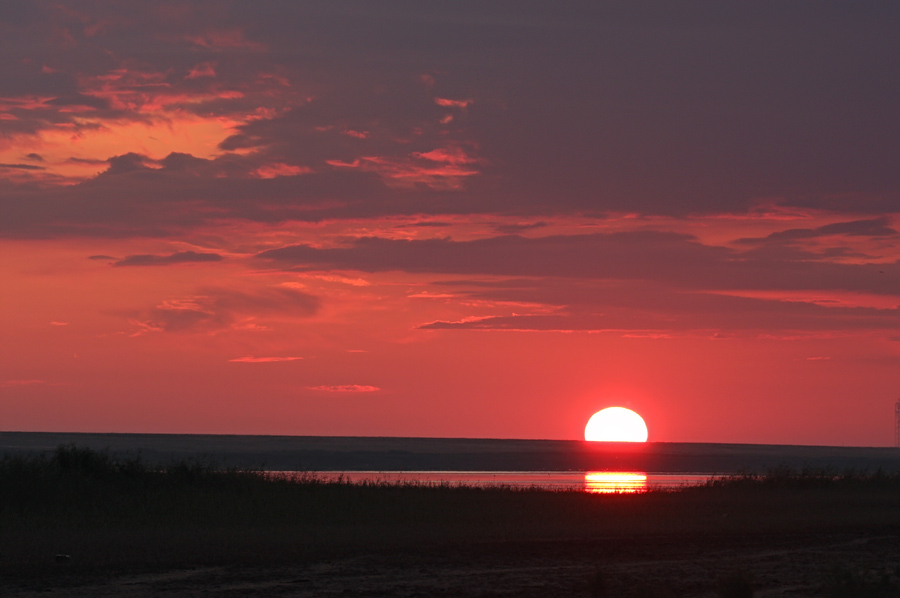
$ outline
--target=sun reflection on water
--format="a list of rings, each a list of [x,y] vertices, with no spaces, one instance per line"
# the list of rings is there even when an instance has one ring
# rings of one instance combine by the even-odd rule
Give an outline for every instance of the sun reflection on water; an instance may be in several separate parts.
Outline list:
[[[586,492],[595,493],[630,493],[645,492],[647,489],[647,477],[645,473],[631,472],[589,472],[585,473],[584,486]]]

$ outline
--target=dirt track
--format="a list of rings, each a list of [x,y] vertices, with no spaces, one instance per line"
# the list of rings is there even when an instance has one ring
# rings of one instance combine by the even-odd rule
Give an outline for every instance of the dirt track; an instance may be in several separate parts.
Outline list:
[[[196,596],[282,596],[289,597],[368,596],[426,597],[431,596],[487,597],[608,596],[717,596],[717,583],[735,573],[753,580],[756,598],[783,596],[820,596],[823,580],[835,566],[873,578],[885,573],[896,575],[900,560],[900,535],[818,535],[762,538],[643,538],[639,540],[600,540],[490,543],[451,547],[432,547],[423,551],[346,557],[280,567],[206,568],[118,575],[109,579],[87,579],[76,576],[77,563],[59,566],[58,575],[27,588],[3,588],[3,595],[20,597],[55,596],[87,597]],[[591,593],[600,577],[606,590]]]

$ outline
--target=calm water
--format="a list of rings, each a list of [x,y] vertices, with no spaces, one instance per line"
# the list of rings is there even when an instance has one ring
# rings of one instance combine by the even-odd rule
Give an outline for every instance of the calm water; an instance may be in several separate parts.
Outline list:
[[[635,472],[546,472],[542,471],[520,472],[486,471],[482,472],[464,471],[329,471],[313,473],[320,480],[343,480],[351,483],[374,482],[394,483],[407,482],[422,484],[446,484],[484,487],[503,486],[519,488],[570,489],[596,493],[641,492],[653,489],[670,489],[693,485],[702,485],[713,476],[709,474],[666,474]]]

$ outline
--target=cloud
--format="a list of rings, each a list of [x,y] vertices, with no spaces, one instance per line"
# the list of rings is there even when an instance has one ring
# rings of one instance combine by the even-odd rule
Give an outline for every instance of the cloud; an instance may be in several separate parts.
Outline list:
[[[45,385],[49,384],[47,381],[38,379],[23,379],[19,380],[8,380],[0,382],[0,387],[15,387],[32,386]]]
[[[473,165],[480,161],[457,148],[439,148],[425,152],[412,152],[408,156],[396,157],[374,156],[363,156],[350,162],[338,160],[326,160],[327,164],[335,168],[344,169],[358,169],[364,172],[373,172],[383,178],[389,185],[409,188],[419,185],[436,190],[462,190],[464,179],[480,173]]]
[[[376,392],[381,390],[379,387],[367,385],[358,385],[355,384],[351,385],[324,385],[312,387],[307,387],[312,390],[327,392],[346,393]]]
[[[358,3],[349,7],[270,4],[255,9],[225,0],[213,12],[194,0],[171,6],[62,2],[22,12],[4,32],[5,56],[0,72],[1,164],[0,235],[8,237],[175,235],[232,219],[258,222],[315,221],[386,216],[494,214],[526,219],[612,212],[675,215],[743,213],[765,203],[791,208],[878,215],[899,210],[900,176],[894,160],[900,141],[897,27],[900,7],[886,1],[850,14],[829,2],[825,8],[804,4],[799,13],[781,3],[740,4],[714,11],[656,2],[620,6],[576,1],[557,11],[535,2],[516,7],[467,1],[461,11],[433,4],[407,10],[376,10]],[[802,45],[792,25],[798,14],[804,14]],[[301,176],[282,165],[312,171]],[[165,162],[168,150],[181,156]]]
[[[0,163],[0,169],[15,169],[20,170],[41,171],[46,170],[44,166],[40,166],[28,164],[12,164]]]
[[[464,241],[446,239],[402,240],[368,237],[356,239],[346,246],[326,248],[298,245],[265,251],[255,257],[285,268],[356,270],[368,272],[391,271],[443,274],[465,274],[617,280],[653,281],[681,288],[703,290],[764,289],[829,289],[888,294],[897,294],[895,281],[900,274],[899,263],[832,263],[817,255],[790,248],[744,252],[718,246],[705,245],[688,235],[667,232],[637,231],[580,235],[556,235],[534,238],[511,235]]]
[[[237,26],[229,29],[210,30],[199,35],[194,35],[186,36],[186,39],[192,43],[202,47],[218,51],[222,51],[234,49],[242,49],[254,51],[263,51],[267,48],[264,44],[247,39],[243,30]]]
[[[45,102],[47,106],[70,107],[85,107],[100,110],[106,109],[110,107],[109,101],[103,98],[79,93],[61,96],[50,99]]]
[[[257,258],[288,266],[379,271],[399,270],[413,272],[494,274],[512,276],[619,276],[632,278],[650,275],[649,269],[664,271],[666,267],[657,264],[660,251],[676,255],[688,263],[706,265],[715,263],[724,249],[705,247],[687,236],[673,233],[643,232],[589,235],[551,236],[533,239],[512,235],[465,241],[454,241],[450,239],[398,240],[373,237],[358,238],[345,247],[317,248],[306,245],[289,246],[260,253]]]
[[[438,105],[444,107],[448,107],[464,109],[468,107],[474,101],[470,99],[462,100],[456,100],[444,98],[435,98],[434,102]]]
[[[257,257],[282,268],[298,270],[397,271],[436,275],[465,275],[470,278],[439,281],[444,304],[464,309],[460,316],[420,324],[421,329],[605,331],[788,330],[822,331],[845,330],[896,330],[900,325],[896,280],[900,273],[900,263],[837,263],[797,249],[777,247],[743,252],[725,247],[704,245],[688,235],[647,231],[582,235],[557,235],[534,238],[504,236],[468,241],[445,239],[407,240],[360,238],[338,247],[291,246],[264,252]],[[419,291],[413,297],[429,297],[433,294]]]
[[[192,68],[186,78],[189,79],[193,79],[205,77],[216,77],[215,67],[215,63],[211,62],[205,62],[200,64],[199,64]]]
[[[746,245],[779,244],[787,244],[809,239],[832,236],[885,237],[895,237],[900,235],[897,230],[889,226],[891,220],[886,216],[870,219],[835,223],[811,229],[792,229],[776,232],[762,238],[742,238],[735,242]]]
[[[709,331],[731,331],[744,334],[761,334],[769,330],[839,333],[855,331],[876,331],[880,334],[900,327],[900,296],[862,295],[838,291],[814,290],[798,292],[748,291],[722,292],[680,288],[653,281],[534,278],[523,279],[453,280],[440,282],[439,288],[453,291],[456,299],[453,303],[468,312],[468,316],[422,323],[420,328],[428,330],[491,330],[586,331],[622,334],[638,331],[681,334]]]
[[[227,360],[230,362],[249,363],[261,363],[284,362],[295,361],[304,359],[303,357],[289,356],[275,357],[277,356],[263,357],[256,357],[248,355],[241,357]]]
[[[307,318],[316,314],[320,307],[320,300],[315,296],[295,289],[282,287],[268,287],[252,291],[246,291],[217,287],[205,287],[191,295],[166,299],[151,308],[124,314],[137,329],[136,335],[151,332],[212,332],[233,328],[241,328],[257,320]]]
[[[548,226],[547,222],[539,221],[540,222],[528,223],[502,224],[498,224],[493,227],[495,231],[501,234],[517,234],[526,231],[541,228]]]
[[[190,263],[217,262],[224,259],[221,255],[213,253],[204,253],[192,251],[184,251],[166,255],[154,255],[150,254],[134,255],[127,256],[123,259],[117,261],[112,264],[115,267],[140,266],[163,266],[175,264]],[[106,256],[93,256],[89,259],[104,259]]]
[[[433,321],[416,327],[422,330],[456,330],[613,333],[623,336],[633,336],[636,331],[663,337],[702,333],[705,337],[712,331],[759,335],[778,331],[842,333],[877,330],[880,334],[900,329],[899,310],[828,308],[813,305],[795,306],[757,301],[755,306],[744,305],[739,312],[728,312],[723,304],[716,310],[703,313],[695,309],[661,307],[658,312],[650,312],[624,307],[605,313],[573,312],[551,315],[535,314],[465,318],[457,321]],[[709,303],[700,299],[699,304]]]
[[[444,228],[453,226],[452,223],[447,222],[435,221],[419,221],[421,222],[416,222],[399,225],[398,224],[397,228],[427,228],[431,227],[436,228]]]
[[[280,162],[261,166],[252,172],[253,176],[260,178],[267,179],[286,176],[296,176],[306,174],[313,172],[311,168],[303,166],[285,164]]]

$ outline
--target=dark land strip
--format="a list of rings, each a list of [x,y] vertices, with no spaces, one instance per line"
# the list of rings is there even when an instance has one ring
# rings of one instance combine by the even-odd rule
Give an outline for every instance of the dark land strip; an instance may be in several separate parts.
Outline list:
[[[721,477],[703,486],[631,495],[592,495],[585,492],[399,484],[352,484],[320,481],[313,475],[280,478],[256,470],[222,469],[194,460],[170,462],[164,466],[81,447],[63,446],[47,453],[16,453],[0,459],[0,596],[459,596],[463,597],[538,596],[651,597],[900,596],[900,472],[798,472],[778,467],[765,474]]]
[[[710,537],[686,535],[671,537],[603,538],[590,540],[492,542],[422,548],[385,553],[363,554],[294,564],[202,567],[79,579],[58,577],[26,587],[5,587],[4,595],[26,598],[41,596],[116,598],[123,596],[213,596],[238,597],[391,596],[406,597],[445,596],[473,597],[620,596],[628,597],[677,596],[689,597],[722,596],[719,586],[730,578],[748,579],[756,597],[795,596],[824,596],[836,569],[877,580],[881,574],[894,572],[900,559],[899,537],[850,534],[802,534],[749,538]]]
[[[0,432],[0,453],[30,454],[49,453],[59,445],[72,444],[124,455],[140,454],[148,463],[198,458],[215,461],[224,466],[254,467],[272,470],[343,471],[547,471],[632,470],[662,473],[713,473],[762,472],[776,467],[844,470],[848,469],[900,471],[900,449],[877,447],[837,447],[692,443],[589,443],[581,441],[488,439],[324,437],[149,434],[98,434],[19,432]]]

